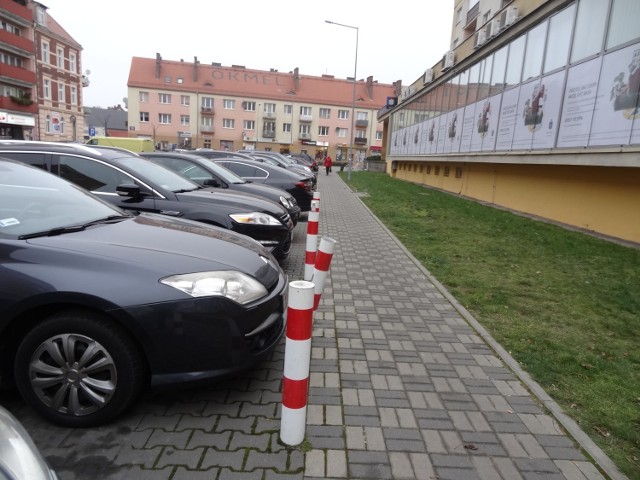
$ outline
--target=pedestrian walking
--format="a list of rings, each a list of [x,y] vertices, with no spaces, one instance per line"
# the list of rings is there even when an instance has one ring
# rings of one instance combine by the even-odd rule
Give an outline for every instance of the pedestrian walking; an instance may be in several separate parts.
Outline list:
[[[330,156],[328,155],[327,155],[324,160],[324,164],[326,172],[326,176],[327,174],[328,176],[331,171],[332,164],[332,160]]]

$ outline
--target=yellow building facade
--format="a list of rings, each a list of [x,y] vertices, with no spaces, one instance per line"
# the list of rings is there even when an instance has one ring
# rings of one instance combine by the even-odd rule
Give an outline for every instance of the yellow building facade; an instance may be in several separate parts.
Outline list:
[[[501,207],[625,241],[640,243],[640,21],[640,4],[632,0],[540,0],[534,1],[460,0],[455,3],[451,50],[441,60],[400,93],[397,106],[390,106],[378,113],[385,126],[384,152],[390,174],[403,180],[419,183]]]

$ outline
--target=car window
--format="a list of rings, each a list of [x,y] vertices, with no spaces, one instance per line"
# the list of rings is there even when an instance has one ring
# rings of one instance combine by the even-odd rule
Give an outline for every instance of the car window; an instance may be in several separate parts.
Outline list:
[[[12,152],[6,153],[0,151],[0,156],[6,156],[4,157],[12,158],[21,162],[40,168],[44,170],[48,170],[47,153],[29,152]]]
[[[84,188],[90,191],[105,193],[116,193],[116,188],[118,185],[136,183],[133,178],[113,167],[91,159],[65,155],[57,156],[59,167],[59,175],[63,178]]]
[[[223,165],[231,170],[238,175],[242,177],[256,177],[256,168],[252,166],[241,163],[231,162],[225,162]]]

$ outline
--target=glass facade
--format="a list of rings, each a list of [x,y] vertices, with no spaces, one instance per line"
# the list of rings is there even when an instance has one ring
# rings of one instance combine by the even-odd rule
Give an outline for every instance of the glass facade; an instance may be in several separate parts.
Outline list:
[[[445,153],[506,151],[598,146],[624,146],[640,144],[640,21],[640,3],[636,0],[577,0],[511,40],[502,48],[478,60],[468,68],[402,105],[391,117],[390,155],[424,155]]]

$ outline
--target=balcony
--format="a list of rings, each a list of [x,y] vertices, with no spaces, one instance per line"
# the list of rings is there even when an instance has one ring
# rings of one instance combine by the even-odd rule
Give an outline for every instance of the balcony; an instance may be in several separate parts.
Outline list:
[[[10,33],[5,30],[0,29],[0,43],[3,43],[24,51],[25,56],[29,56],[29,57],[35,53],[35,45],[33,41],[25,37],[20,36]]]
[[[276,117],[276,113],[274,112],[263,112],[263,118],[266,119],[275,119]]]
[[[214,114],[214,109],[211,107],[201,107],[201,114],[204,115],[213,116]]]
[[[301,114],[299,118],[299,121],[304,122],[312,122],[313,120],[313,116],[311,115],[303,115]]]
[[[21,86],[22,87],[35,88],[36,78],[35,72],[22,68],[6,64],[2,64],[2,72],[0,76],[3,82]]]
[[[214,133],[214,128],[213,126],[209,126],[201,125],[200,128],[200,132],[203,133]]]
[[[357,137],[355,138],[354,139],[354,144],[359,145],[365,145],[368,143],[366,137]]]
[[[464,28],[468,28],[471,23],[478,17],[480,9],[480,5],[479,2],[468,11],[466,19],[466,27]]]
[[[356,120],[356,127],[367,127],[369,122],[366,120],[365,120],[360,119]]]
[[[276,134],[275,130],[263,130],[263,137],[266,138],[275,138]]]
[[[27,105],[14,101],[12,97],[6,96],[0,96],[0,109],[17,112],[35,114],[38,112],[38,105],[36,101],[31,104]]]
[[[17,2],[7,1],[9,2],[3,2],[2,9],[3,9],[17,16],[22,18],[27,23],[24,25],[30,25],[33,21],[33,13],[26,5],[22,5]]]
[[[307,140],[311,139],[311,134],[309,133],[299,133],[298,136],[299,139],[303,140]]]

